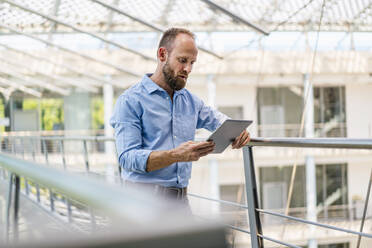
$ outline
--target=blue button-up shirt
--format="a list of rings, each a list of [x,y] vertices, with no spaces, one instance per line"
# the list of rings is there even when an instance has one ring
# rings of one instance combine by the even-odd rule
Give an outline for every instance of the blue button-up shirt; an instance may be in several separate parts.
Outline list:
[[[186,89],[182,89],[174,92],[173,103],[168,93],[149,78],[151,74],[144,76],[140,82],[125,91],[117,100],[113,115],[111,118],[111,124],[115,130],[116,145],[118,154],[119,163],[122,168],[122,179],[131,181],[157,184],[167,187],[187,187],[191,173],[191,162],[179,162],[158,170],[146,172],[147,161],[150,153],[155,150],[169,150],[174,148],[187,141],[194,140],[195,132],[196,128],[204,128],[210,131],[213,131],[222,124],[227,117],[223,114],[214,109],[205,105],[202,100],[197,97]]]

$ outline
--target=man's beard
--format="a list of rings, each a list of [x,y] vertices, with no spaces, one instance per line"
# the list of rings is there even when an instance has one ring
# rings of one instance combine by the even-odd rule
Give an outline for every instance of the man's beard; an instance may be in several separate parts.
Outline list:
[[[164,77],[165,81],[171,89],[172,89],[176,91],[181,89],[185,87],[186,81],[181,78],[176,76],[174,72],[175,71],[170,68],[168,61],[167,61],[162,70]]]

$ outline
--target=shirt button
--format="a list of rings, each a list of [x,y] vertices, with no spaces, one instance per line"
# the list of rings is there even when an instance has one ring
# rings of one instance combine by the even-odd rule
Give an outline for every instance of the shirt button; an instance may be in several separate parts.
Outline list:
[[[176,138],[178,137],[174,135],[174,138]]]

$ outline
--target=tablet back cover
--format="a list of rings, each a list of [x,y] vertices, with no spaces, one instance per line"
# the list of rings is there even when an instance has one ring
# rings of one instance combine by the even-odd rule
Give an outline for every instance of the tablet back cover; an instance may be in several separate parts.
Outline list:
[[[216,144],[215,148],[212,153],[221,153],[234,141],[237,136],[253,122],[249,120],[236,120],[228,119],[206,140],[212,140]]]

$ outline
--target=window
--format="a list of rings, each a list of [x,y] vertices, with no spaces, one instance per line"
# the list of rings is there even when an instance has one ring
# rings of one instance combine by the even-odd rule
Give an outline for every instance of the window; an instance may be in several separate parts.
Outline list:
[[[262,167],[259,169],[261,205],[265,209],[284,209],[286,205],[291,178],[292,172],[292,166],[285,166],[281,167]],[[305,168],[303,165],[297,167],[296,175],[294,183],[293,192],[290,208],[302,207],[306,206],[306,185],[303,183],[306,181]]]
[[[347,164],[331,164],[323,165],[316,165],[317,191],[318,218],[343,218],[347,217],[348,213],[347,208],[348,201],[347,192]]]
[[[320,164],[316,166],[316,178],[318,218],[344,218],[348,217],[348,210],[347,206],[348,202],[347,169],[347,164]],[[284,166],[282,167],[262,167],[259,169],[260,187],[260,194],[261,206],[265,209],[285,210],[290,185],[292,170],[293,166]],[[302,165],[297,167],[296,177],[294,183],[289,215],[302,217],[306,217],[306,175],[305,166]],[[269,219],[275,220],[269,216],[264,219]]]
[[[218,110],[228,116],[233,119],[243,119],[243,107],[241,106],[222,106],[218,108]]]
[[[345,87],[314,87],[314,112],[315,132],[315,136],[320,137],[346,137],[346,123],[345,100]]]
[[[319,245],[318,248],[349,248],[349,243],[338,243],[334,244],[327,244]]]
[[[289,87],[270,87],[258,88],[258,127],[259,135],[265,137],[294,137],[299,136],[300,125],[302,116],[303,106],[303,87],[297,86],[291,86]],[[315,137],[346,137],[346,122],[345,99],[345,87],[340,86],[338,87],[314,87],[314,125]]]
[[[347,248],[351,247],[349,245],[349,243],[335,243],[331,244],[322,244],[318,245],[318,248]],[[308,246],[304,246],[304,248],[308,248]]]
[[[258,127],[259,135],[265,137],[282,137],[286,136],[291,137],[298,136],[298,132],[302,115],[303,101],[303,87],[293,86],[291,87],[263,88],[258,88]]]

